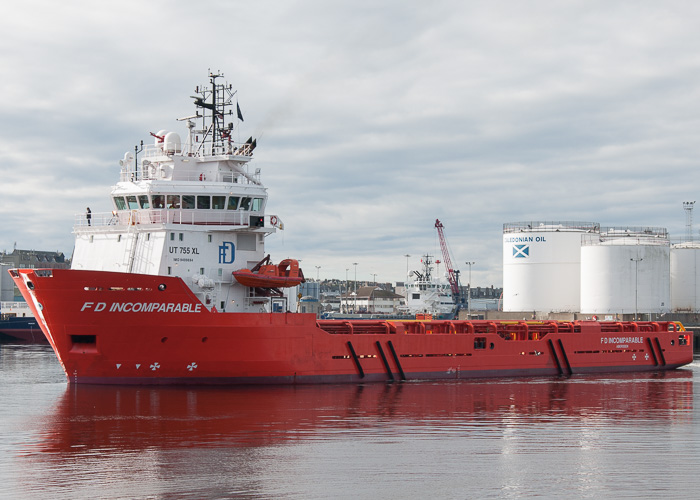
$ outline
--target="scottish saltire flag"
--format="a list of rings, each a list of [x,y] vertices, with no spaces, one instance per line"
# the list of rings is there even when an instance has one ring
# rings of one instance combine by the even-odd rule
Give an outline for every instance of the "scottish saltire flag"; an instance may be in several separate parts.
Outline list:
[[[516,258],[525,258],[529,257],[529,245],[514,245],[513,248],[513,257]]]

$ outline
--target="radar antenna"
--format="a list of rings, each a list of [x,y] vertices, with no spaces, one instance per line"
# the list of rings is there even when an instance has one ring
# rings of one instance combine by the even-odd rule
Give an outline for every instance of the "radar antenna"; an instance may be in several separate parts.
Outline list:
[[[198,150],[202,149],[206,143],[211,144],[211,154],[229,154],[231,150],[231,132],[233,128],[233,122],[234,112],[232,108],[235,104],[233,99],[237,92],[233,90],[231,84],[217,84],[217,78],[223,77],[223,74],[210,72],[209,76],[211,87],[195,87],[195,95],[191,96],[198,111],[195,116],[183,119],[202,118],[202,132],[204,136]],[[226,123],[228,117],[231,121]],[[198,109],[202,110],[201,115]]]

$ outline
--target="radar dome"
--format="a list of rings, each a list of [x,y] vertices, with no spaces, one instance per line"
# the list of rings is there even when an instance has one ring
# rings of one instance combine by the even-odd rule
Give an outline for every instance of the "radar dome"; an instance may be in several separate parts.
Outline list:
[[[168,132],[165,136],[164,144],[164,148],[165,152],[170,154],[175,153],[179,153],[181,150],[181,140],[179,135],[175,132]]]
[[[120,166],[126,167],[130,167],[133,163],[134,159],[134,155],[130,152],[126,152],[124,155],[123,159],[119,161]]]

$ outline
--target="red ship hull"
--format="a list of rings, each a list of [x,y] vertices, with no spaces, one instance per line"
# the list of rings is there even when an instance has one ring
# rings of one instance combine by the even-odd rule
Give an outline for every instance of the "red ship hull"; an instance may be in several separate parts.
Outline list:
[[[289,313],[220,313],[208,311],[180,278],[95,271],[12,269],[12,277],[32,309],[71,383],[132,384],[281,384],[361,382],[418,379],[455,379],[509,376],[550,376],[590,373],[650,371],[673,369],[692,362],[692,336],[675,323],[663,322],[613,323],[585,322],[396,321],[318,321],[314,315]]]

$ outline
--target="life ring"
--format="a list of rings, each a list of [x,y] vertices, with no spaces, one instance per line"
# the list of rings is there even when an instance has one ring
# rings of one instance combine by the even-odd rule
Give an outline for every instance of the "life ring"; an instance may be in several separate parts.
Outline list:
[[[277,216],[272,215],[270,219],[271,225],[276,226],[278,221],[278,220]]]
[[[199,180],[202,181],[206,180],[206,177],[204,173],[201,173],[199,177]]]

